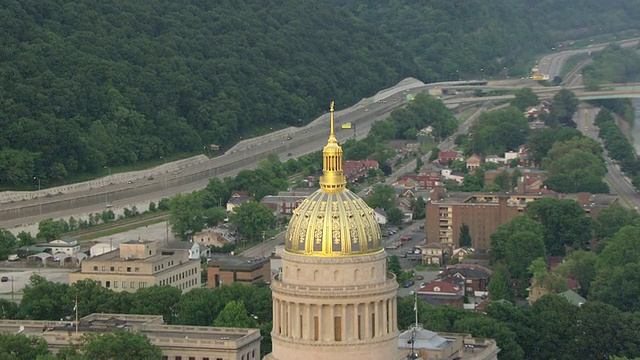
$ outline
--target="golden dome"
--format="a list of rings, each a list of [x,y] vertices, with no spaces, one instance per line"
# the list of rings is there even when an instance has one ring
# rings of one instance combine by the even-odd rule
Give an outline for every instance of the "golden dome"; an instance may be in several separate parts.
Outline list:
[[[360,198],[346,188],[346,182],[342,168],[342,149],[338,144],[334,134],[334,106],[331,102],[330,120],[331,128],[329,140],[323,151],[323,174],[320,180],[320,189],[304,200],[294,212],[289,224],[285,239],[285,251],[292,253],[314,256],[336,257],[368,254],[381,251],[382,247],[380,228],[375,219],[372,209]]]

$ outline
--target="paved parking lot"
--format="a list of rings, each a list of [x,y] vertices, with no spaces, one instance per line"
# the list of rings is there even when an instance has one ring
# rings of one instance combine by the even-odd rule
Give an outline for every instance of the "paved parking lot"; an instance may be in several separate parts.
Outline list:
[[[71,269],[59,268],[27,268],[7,267],[5,268],[0,268],[0,276],[7,277],[9,281],[5,282],[0,282],[0,298],[9,300],[12,299],[11,292],[14,291],[13,300],[21,300],[21,294],[28,283],[29,279],[32,275],[39,275],[52,282],[68,283],[68,273],[72,271]]]
[[[419,227],[424,223],[422,219],[407,226],[403,229],[400,229],[397,233],[385,238],[386,245],[400,241],[401,245],[398,249],[388,249],[386,250],[389,255],[395,255],[399,257],[401,267],[405,270],[410,270],[421,264],[421,256],[410,256],[402,257],[405,255],[417,245],[425,241],[425,230]],[[412,291],[417,291],[422,283],[428,283],[434,280],[440,272],[431,270],[415,271],[414,284],[408,288],[404,288],[402,283],[398,291],[398,296],[402,297],[410,295]],[[405,242],[401,242],[400,238],[409,236],[411,239]],[[417,278],[422,277],[422,279]]]

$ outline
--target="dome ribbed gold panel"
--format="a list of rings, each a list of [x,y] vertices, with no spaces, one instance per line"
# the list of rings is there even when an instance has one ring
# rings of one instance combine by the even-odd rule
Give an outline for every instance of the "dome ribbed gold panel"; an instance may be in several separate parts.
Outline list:
[[[290,221],[285,240],[285,250],[292,253],[331,257],[374,253],[382,250],[381,235],[379,226],[375,220],[372,209],[360,198],[352,192],[346,189],[339,192],[326,192],[320,189],[307,198],[295,211]]]
[[[334,105],[332,101],[330,111],[330,133],[328,142],[323,151],[323,175],[320,179],[320,189],[307,198],[294,212],[289,224],[285,240],[285,250],[292,253],[316,256],[334,257],[358,255],[374,253],[382,250],[381,233],[371,208],[360,198],[355,194],[347,189],[342,167],[342,149],[338,144],[334,134]]]

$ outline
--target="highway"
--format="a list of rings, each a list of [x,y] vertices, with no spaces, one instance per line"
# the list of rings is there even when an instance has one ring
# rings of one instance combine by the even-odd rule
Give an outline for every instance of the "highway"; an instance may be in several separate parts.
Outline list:
[[[637,209],[640,205],[640,196],[629,180],[620,170],[619,166],[615,164],[607,155],[606,149],[604,155],[606,162],[607,172],[605,175],[605,182],[609,185],[611,192],[616,193],[621,197],[619,203],[623,206],[633,209]],[[600,142],[604,148],[602,141],[598,136],[598,127],[594,125],[595,118],[600,109],[593,107],[581,106],[574,116],[574,120],[577,124],[578,128],[584,135]]]
[[[256,138],[243,140],[223,155],[184,168],[179,171],[169,172],[156,176],[151,180],[141,176],[134,182],[111,183],[103,187],[95,187],[87,190],[57,194],[53,196],[0,204],[0,227],[16,232],[29,225],[32,227],[40,221],[47,218],[64,218],[85,216],[90,213],[102,212],[108,203],[115,210],[136,205],[141,209],[150,201],[155,201],[181,193],[187,193],[204,188],[212,177],[222,178],[236,175],[241,169],[254,169],[258,162],[274,152],[283,161],[319,150],[326,143],[328,127],[328,116],[324,115],[302,128],[288,128]],[[402,81],[394,87],[386,89],[371,97],[364,99],[351,107],[336,113],[336,135],[341,142],[353,137],[360,139],[365,137],[373,122],[386,119],[393,109],[403,104],[407,94],[414,94],[438,87],[451,87],[462,82],[448,82],[428,84],[410,78]],[[551,77],[561,74],[562,67],[569,57],[576,54],[603,49],[607,45],[599,45],[584,49],[561,52],[548,55],[539,61],[540,71],[546,73]],[[507,80],[492,81],[490,85],[497,88],[516,88],[536,84],[526,80]],[[507,99],[511,96],[498,96],[479,98],[446,99],[445,103],[461,103]],[[551,95],[560,88],[538,88],[533,89],[541,96]],[[354,126],[352,130],[341,130],[339,124],[350,121]],[[638,38],[619,42],[623,46],[632,46],[638,43]],[[640,91],[629,90],[631,96],[640,96]],[[624,91],[612,91],[610,95],[619,95]]]
[[[222,178],[236,175],[240,170],[256,168],[258,162],[273,153],[278,154],[283,161],[290,157],[296,157],[320,150],[326,143],[328,136],[328,115],[323,115],[304,128],[289,128],[256,138],[242,141],[223,155],[178,171],[157,176],[152,180],[143,179],[130,183],[116,183],[83,191],[61,194],[51,197],[38,198],[0,205],[0,227],[16,232],[26,225],[33,225],[46,218],[65,218],[103,211],[107,203],[115,209],[156,201],[180,193],[187,193],[204,188],[212,177]],[[354,137],[361,139],[365,137],[374,122],[386,119],[393,109],[405,102],[406,95],[411,92],[415,94],[417,89],[423,90],[436,85],[426,85],[416,79],[405,79],[394,87],[382,91],[370,98],[364,99],[350,108],[336,112],[336,136],[341,142]],[[340,129],[340,123],[350,122],[354,125],[353,129],[346,130]]]
[[[585,48],[559,52],[547,55],[539,60],[538,65],[539,73],[548,75],[550,80],[557,76],[562,76],[564,65],[569,58],[575,55],[589,53],[593,51],[600,51],[610,44],[605,44],[591,45]],[[632,47],[637,45],[640,39],[636,38],[632,39],[617,41],[616,43],[623,47]]]

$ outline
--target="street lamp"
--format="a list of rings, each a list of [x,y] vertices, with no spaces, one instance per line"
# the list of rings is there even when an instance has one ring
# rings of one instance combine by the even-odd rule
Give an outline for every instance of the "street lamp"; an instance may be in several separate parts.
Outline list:
[[[34,176],[33,179],[38,181],[38,191],[42,190],[41,189],[41,180],[37,177]]]

